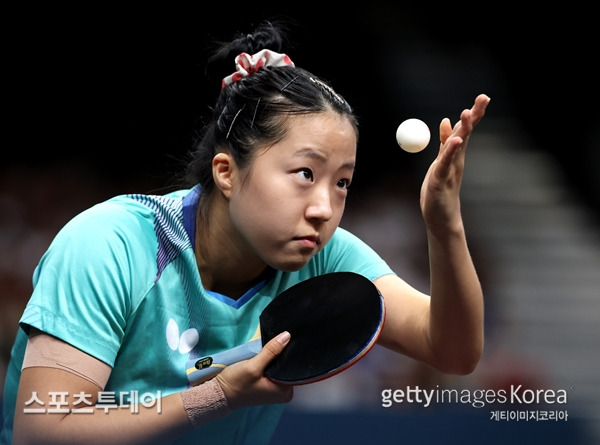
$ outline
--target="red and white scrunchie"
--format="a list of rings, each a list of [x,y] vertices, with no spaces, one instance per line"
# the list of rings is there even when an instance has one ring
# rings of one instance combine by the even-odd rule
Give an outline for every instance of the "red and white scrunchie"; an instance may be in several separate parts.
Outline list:
[[[235,59],[236,71],[222,80],[222,89],[235,82],[239,81],[244,77],[248,76],[263,67],[272,66],[276,67],[287,66],[295,66],[291,59],[285,54],[278,53],[267,49],[264,49],[252,55],[241,53]]]

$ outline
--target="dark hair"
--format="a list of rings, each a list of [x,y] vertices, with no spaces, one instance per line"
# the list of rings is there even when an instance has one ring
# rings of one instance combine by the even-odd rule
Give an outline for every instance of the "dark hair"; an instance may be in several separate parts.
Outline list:
[[[357,120],[349,104],[324,81],[305,70],[294,66],[265,67],[237,82],[232,83],[222,90],[212,111],[212,115],[202,134],[193,145],[191,162],[187,166],[183,182],[188,186],[200,184],[203,190],[202,197],[207,197],[214,187],[212,172],[212,159],[219,151],[228,150],[241,168],[251,163],[256,148],[273,145],[285,136],[287,128],[287,118],[293,115],[319,113],[333,111],[347,117],[358,133]],[[219,64],[229,67],[221,78],[233,73],[235,57],[243,52],[254,54],[263,49],[282,52],[285,37],[283,29],[270,22],[261,24],[252,34],[239,34],[232,42],[223,44],[208,61],[208,66]]]

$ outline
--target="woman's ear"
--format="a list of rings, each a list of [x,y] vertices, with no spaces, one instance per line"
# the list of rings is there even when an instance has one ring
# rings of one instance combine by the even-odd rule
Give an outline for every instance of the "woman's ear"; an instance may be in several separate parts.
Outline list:
[[[212,162],[212,169],[214,181],[217,188],[223,193],[225,197],[229,198],[230,196],[233,184],[233,179],[235,176],[236,164],[230,153],[226,152],[220,152],[215,155]]]

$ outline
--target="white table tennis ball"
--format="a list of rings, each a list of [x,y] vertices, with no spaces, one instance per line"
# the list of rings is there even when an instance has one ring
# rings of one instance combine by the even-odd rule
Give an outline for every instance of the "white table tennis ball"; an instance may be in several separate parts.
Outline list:
[[[407,152],[414,153],[421,151],[429,144],[430,138],[430,131],[427,125],[422,121],[415,118],[411,118],[402,122],[397,129],[396,134],[396,139],[400,147]]]

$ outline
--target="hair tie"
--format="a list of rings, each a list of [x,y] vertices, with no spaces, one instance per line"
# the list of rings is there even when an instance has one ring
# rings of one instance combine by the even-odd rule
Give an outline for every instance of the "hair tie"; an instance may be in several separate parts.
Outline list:
[[[235,57],[236,71],[222,80],[222,89],[235,82],[239,81],[244,77],[248,76],[257,71],[263,67],[271,66],[275,67],[288,66],[295,66],[291,59],[285,54],[278,53],[267,49],[264,49],[252,55],[250,55],[244,52]]]

